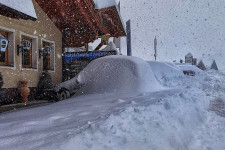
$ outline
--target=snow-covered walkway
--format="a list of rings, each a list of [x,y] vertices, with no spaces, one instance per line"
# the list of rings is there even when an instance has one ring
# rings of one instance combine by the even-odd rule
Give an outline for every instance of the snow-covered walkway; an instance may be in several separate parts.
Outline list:
[[[56,145],[64,143],[65,140],[68,140],[76,134],[80,132],[88,127],[90,122],[98,122],[107,118],[112,114],[118,114],[126,108],[125,105],[146,105],[158,103],[162,98],[165,98],[170,95],[173,95],[179,91],[175,90],[169,90],[167,91],[162,91],[153,93],[135,94],[131,95],[121,94],[99,94],[85,95],[81,96],[65,101],[57,103],[36,108],[17,111],[4,114],[0,116],[0,131],[5,131],[0,133],[0,149],[3,150],[14,150],[12,149],[23,150],[25,146],[27,149],[41,149],[46,146]],[[23,145],[26,143],[33,143],[31,144]]]

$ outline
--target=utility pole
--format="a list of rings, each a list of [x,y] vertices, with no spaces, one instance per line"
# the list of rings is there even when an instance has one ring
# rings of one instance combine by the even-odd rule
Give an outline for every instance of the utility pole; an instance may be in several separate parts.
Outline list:
[[[156,62],[157,54],[157,40],[155,35],[154,44],[154,49],[155,53],[154,54],[155,60]]]
[[[65,56],[66,41],[66,37],[67,31],[66,33],[67,29],[63,29],[62,32],[62,81],[63,81],[67,80],[65,78],[66,74],[66,70],[64,69],[66,69]]]
[[[119,55],[122,55],[121,48],[121,37],[116,38],[115,36],[113,40],[113,41],[116,46],[116,48],[119,48]],[[118,6],[119,12],[120,10],[120,3],[119,1]]]
[[[126,23],[126,27],[127,37],[127,56],[132,56],[131,43],[131,28],[130,21],[129,19]]]

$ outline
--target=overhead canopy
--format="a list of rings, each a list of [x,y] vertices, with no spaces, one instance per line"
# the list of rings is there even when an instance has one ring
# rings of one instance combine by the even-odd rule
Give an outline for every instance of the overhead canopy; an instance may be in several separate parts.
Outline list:
[[[34,22],[37,18],[35,10],[33,5],[32,0],[0,0],[0,14],[8,17],[20,19],[26,19],[34,20]]]
[[[117,10],[117,6],[113,5],[109,7],[105,8],[106,7],[102,8],[96,5],[96,3],[92,0],[50,0],[52,1],[46,0],[35,0],[39,5],[60,30],[65,32],[66,36],[65,37],[65,42],[67,47],[79,47],[85,45],[85,44],[93,41],[100,36],[105,34],[109,34],[114,37],[124,36],[126,35],[125,30],[118,12]],[[95,9],[100,8],[102,9]],[[108,1],[110,0],[105,0]],[[114,1],[116,0],[111,0]]]

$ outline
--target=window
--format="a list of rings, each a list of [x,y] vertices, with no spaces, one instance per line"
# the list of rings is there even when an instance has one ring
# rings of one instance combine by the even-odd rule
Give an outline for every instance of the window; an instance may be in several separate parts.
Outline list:
[[[21,58],[21,64],[22,68],[20,69],[37,69],[38,65],[38,37],[26,34],[22,32],[20,33],[21,35],[21,42],[20,44],[23,48],[21,54],[20,52]]]
[[[22,54],[22,67],[25,68],[32,68],[32,39],[28,37],[24,36],[22,36],[22,41],[26,41],[30,43],[31,47],[30,45],[29,49],[23,49]]]
[[[42,44],[43,58],[43,70],[49,70],[54,71],[54,64],[55,60],[54,62],[55,57],[54,42],[49,41],[45,40],[42,40]]]
[[[43,53],[43,70],[50,70],[50,60],[51,60],[50,56],[50,52],[46,51]],[[50,43],[43,41],[43,47],[49,47],[52,45]]]
[[[0,65],[2,65],[7,66],[8,64],[8,45],[5,51],[0,51]],[[4,36],[4,38],[8,39],[8,32],[2,31],[0,29],[0,35]]]
[[[10,29],[3,27],[0,26],[0,36],[6,39],[8,42],[5,46],[4,50],[1,50],[0,53],[0,67],[14,67],[15,57],[14,50],[15,46],[14,48],[15,42],[14,44],[15,40],[15,30],[11,29]],[[3,45],[5,44],[3,43],[2,43]]]

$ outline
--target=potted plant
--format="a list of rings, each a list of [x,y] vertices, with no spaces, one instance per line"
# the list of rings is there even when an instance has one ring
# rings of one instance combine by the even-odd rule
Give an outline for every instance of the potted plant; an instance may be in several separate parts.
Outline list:
[[[27,87],[28,81],[22,80],[21,82],[20,80],[20,85],[19,90],[18,90],[22,98],[22,102],[25,103],[29,102],[28,101],[28,97],[30,94],[30,89]]]

